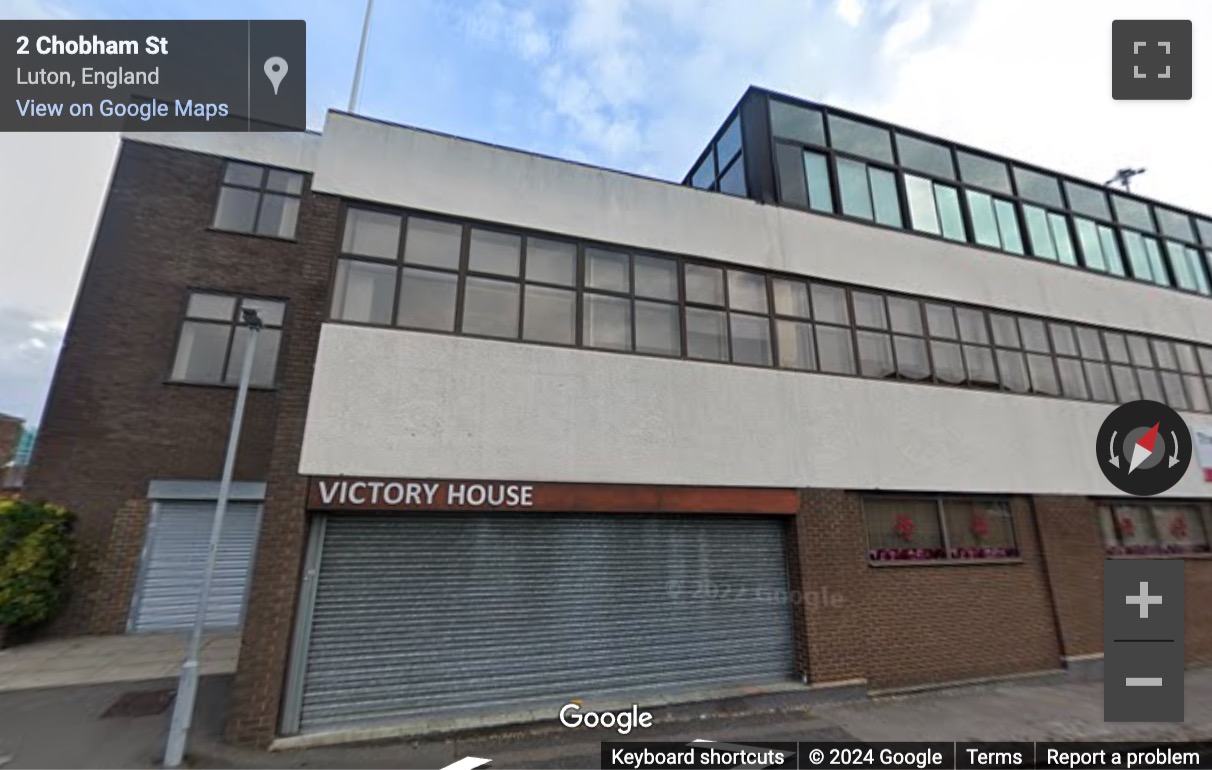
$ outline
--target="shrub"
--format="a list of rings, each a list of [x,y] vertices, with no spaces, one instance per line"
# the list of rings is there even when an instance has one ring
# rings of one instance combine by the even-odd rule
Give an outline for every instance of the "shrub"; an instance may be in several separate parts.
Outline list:
[[[73,529],[75,516],[67,510],[53,505],[20,500],[2,500],[0,504],[0,629],[26,628],[48,621],[63,607],[68,595],[68,579],[75,552]]]

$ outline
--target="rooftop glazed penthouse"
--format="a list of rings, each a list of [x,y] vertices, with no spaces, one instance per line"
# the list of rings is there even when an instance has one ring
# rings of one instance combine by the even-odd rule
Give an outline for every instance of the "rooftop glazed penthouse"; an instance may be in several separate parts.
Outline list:
[[[828,687],[857,692],[1034,672],[1096,672],[1102,651],[1102,560],[1141,553],[1185,562],[1188,662],[1212,662],[1212,617],[1191,610],[1212,600],[1212,488],[1197,463],[1161,499],[1125,499],[1100,473],[1093,438],[1115,403],[1149,397],[1173,405],[1195,430],[1212,425],[1212,316],[1207,289],[1208,218],[834,110],[750,89],[681,185],[333,112],[320,134],[126,135],[29,472],[27,492],[79,510],[84,551],[66,633],[171,631],[193,621],[199,560],[207,542],[238,362],[252,333],[239,311],[256,308],[263,318],[219,586],[207,622],[244,633],[227,733],[236,740],[286,746],[408,729],[470,714],[531,712],[574,697],[692,697],[713,688]],[[803,599],[843,591],[841,603]]]

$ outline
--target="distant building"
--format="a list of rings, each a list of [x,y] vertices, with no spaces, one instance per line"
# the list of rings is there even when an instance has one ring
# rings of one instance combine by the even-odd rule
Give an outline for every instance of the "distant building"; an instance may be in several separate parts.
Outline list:
[[[0,412],[0,498],[11,495],[5,493],[20,486],[20,481],[23,476],[24,466],[28,464],[29,452],[22,453],[22,442],[25,432],[23,419]],[[17,466],[21,466],[21,470],[17,471]],[[23,456],[23,461],[19,460]]]

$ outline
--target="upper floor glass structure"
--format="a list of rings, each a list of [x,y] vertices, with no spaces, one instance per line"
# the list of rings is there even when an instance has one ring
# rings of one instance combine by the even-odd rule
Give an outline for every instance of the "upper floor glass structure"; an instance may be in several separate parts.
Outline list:
[[[1212,296],[1212,217],[1207,216],[838,109],[753,87],[749,88],[683,182],[687,185],[833,216],[839,216],[931,237],[1206,296]]]

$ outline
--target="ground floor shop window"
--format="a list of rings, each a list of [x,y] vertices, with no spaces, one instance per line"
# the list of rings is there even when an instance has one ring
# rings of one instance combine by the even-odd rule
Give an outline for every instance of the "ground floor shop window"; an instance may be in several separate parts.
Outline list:
[[[1210,553],[1209,531],[1212,527],[1212,506],[1196,504],[1107,504],[1100,506],[1099,515],[1105,550],[1108,555],[1176,555]]]
[[[1019,553],[1009,504],[1006,500],[938,497],[869,497],[864,499],[863,506],[868,539],[868,557],[871,562],[955,561],[1018,558]]]

